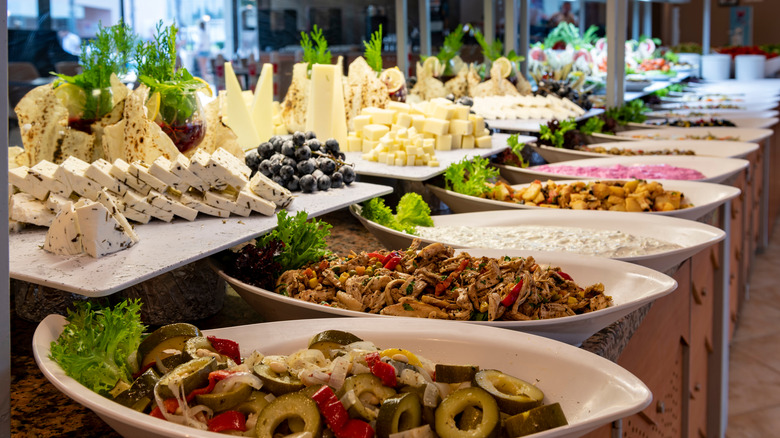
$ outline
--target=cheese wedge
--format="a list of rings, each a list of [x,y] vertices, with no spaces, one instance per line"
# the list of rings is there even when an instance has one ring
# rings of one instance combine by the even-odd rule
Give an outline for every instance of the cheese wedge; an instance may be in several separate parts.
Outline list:
[[[97,202],[90,203],[76,208],[77,220],[84,251],[91,256],[97,258],[131,247],[134,243],[126,228],[117,222],[115,216],[108,211],[105,206]]]
[[[11,198],[9,204],[9,218],[16,221],[41,226],[50,226],[55,216],[49,209],[44,202],[27,193],[16,193]]]
[[[83,252],[82,239],[78,221],[78,217],[72,202],[69,202],[63,206],[59,214],[57,214],[47,232],[43,248],[49,252],[60,255],[75,255]]]
[[[124,228],[126,233],[131,239],[135,243],[141,240],[122,212],[121,201],[110,194],[107,190],[103,189],[98,194],[95,201],[101,204],[113,215],[115,220]]]
[[[207,204],[202,196],[191,193],[186,193],[181,195],[180,202],[186,206],[194,209],[201,213],[212,216],[226,218],[230,216],[230,211],[212,206]]]
[[[129,187],[111,175],[111,172],[113,165],[109,162],[103,159],[99,159],[90,164],[89,168],[85,170],[84,175],[88,178],[97,183],[111,192],[123,196],[128,191]]]
[[[274,202],[278,207],[285,208],[293,201],[293,194],[288,190],[264,175],[260,172],[257,172],[252,178],[249,183],[249,187],[252,192],[260,197]]]
[[[189,169],[190,161],[185,156],[180,154],[173,159],[169,171],[176,176],[183,182],[191,187],[203,192],[207,191],[209,189],[209,185],[204,181],[198,177]]]
[[[109,174],[138,192],[145,195],[149,193],[151,187],[136,176],[131,175],[130,170],[130,164],[120,158],[116,158],[113,163]]]
[[[207,205],[224,210],[226,210],[234,214],[245,217],[249,216],[251,212],[250,208],[236,203],[236,198],[226,193],[213,191],[209,191],[204,194],[204,201]]]
[[[97,194],[103,187],[85,176],[85,172],[90,166],[90,164],[76,157],[70,156],[62,163],[58,167],[56,174],[57,178],[66,178],[73,192],[80,196],[85,197],[94,201]]]
[[[273,65],[269,63],[264,63],[254,91],[254,98],[252,104],[251,113],[253,124],[257,134],[259,142],[264,142],[274,135],[274,126],[273,119],[274,115],[273,94]]]
[[[8,175],[9,183],[16,187],[21,191],[30,194],[35,198],[41,200],[47,199],[49,192],[48,187],[44,186],[39,179],[32,174],[27,166],[21,166],[9,170]]]
[[[197,216],[198,211],[164,195],[153,190],[150,193],[147,199],[149,203],[153,206],[172,213],[177,216],[193,222]]]
[[[247,150],[257,147],[260,142],[257,130],[255,128],[249,111],[244,101],[241,87],[230,62],[225,62],[224,66],[225,70],[225,83],[227,94],[226,113],[227,117],[226,124],[236,133],[238,142],[242,149]]]
[[[190,185],[184,181],[178,176],[171,172],[172,162],[165,157],[161,156],[156,159],[149,168],[150,175],[162,181],[172,188],[180,192],[185,192],[189,189]],[[157,190],[162,192],[164,190]]]
[[[149,173],[149,165],[143,161],[137,160],[130,164],[128,168],[128,172],[131,176],[136,178],[146,184],[154,190],[161,192],[167,190],[168,184],[156,177],[155,177]],[[164,159],[164,157],[159,157]]]
[[[247,208],[251,210],[267,216],[271,216],[275,213],[276,205],[272,202],[258,196],[246,189],[239,192],[235,202],[240,206]]]
[[[63,181],[57,179],[55,175],[58,167],[57,165],[46,160],[42,160],[30,168],[28,172],[31,177],[40,181],[38,182],[50,191],[65,197],[69,197],[72,191],[69,186],[66,186],[67,181],[66,179],[64,184]]]

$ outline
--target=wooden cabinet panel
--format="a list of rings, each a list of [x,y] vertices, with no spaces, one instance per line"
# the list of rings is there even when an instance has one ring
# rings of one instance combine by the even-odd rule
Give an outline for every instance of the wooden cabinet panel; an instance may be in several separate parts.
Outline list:
[[[694,437],[705,436],[707,427],[708,405],[707,399],[708,365],[712,350],[713,321],[715,284],[715,275],[720,275],[719,265],[717,261],[717,255],[722,244],[701,252],[691,259],[691,285],[690,289],[691,305],[691,319],[689,343],[689,365],[688,392],[689,396],[688,437]]]
[[[737,178],[733,185],[739,188],[744,192],[731,201],[731,225],[728,231],[731,240],[728,287],[730,306],[730,320],[729,341],[733,336],[738,312],[739,297],[744,295],[747,278],[747,262],[745,258],[745,250],[750,247],[749,243],[750,239],[746,232],[745,214],[746,198],[745,175],[743,171]]]

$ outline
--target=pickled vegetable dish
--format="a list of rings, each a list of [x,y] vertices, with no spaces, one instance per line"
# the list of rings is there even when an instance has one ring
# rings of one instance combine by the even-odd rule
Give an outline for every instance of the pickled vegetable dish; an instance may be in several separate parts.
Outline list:
[[[604,294],[604,286],[600,283],[582,287],[558,267],[542,267],[533,258],[511,257],[500,258],[474,257],[465,252],[455,254],[453,248],[440,243],[433,243],[419,250],[417,238],[407,250],[352,253],[345,257],[332,257],[299,269],[286,271],[277,280],[275,292],[289,297],[336,308],[383,315],[474,321],[516,321],[546,319],[570,316],[602,309],[611,306],[611,298]]]

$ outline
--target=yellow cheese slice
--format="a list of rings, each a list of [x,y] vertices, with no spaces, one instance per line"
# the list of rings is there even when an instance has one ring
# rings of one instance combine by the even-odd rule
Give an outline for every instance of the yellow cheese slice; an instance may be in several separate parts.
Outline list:
[[[274,126],[273,119],[274,115],[273,92],[273,65],[266,62],[263,66],[255,89],[251,115],[260,142],[264,142],[274,135]]]
[[[238,142],[242,149],[247,150],[257,147],[260,142],[258,134],[255,128],[249,111],[243,99],[241,87],[230,62],[225,62],[226,103],[227,125],[235,132]]]

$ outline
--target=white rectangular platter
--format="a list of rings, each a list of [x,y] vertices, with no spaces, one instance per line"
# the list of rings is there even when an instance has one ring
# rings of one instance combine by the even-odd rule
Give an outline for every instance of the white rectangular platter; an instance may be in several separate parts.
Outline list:
[[[541,119],[490,119],[485,121],[491,129],[498,129],[513,132],[539,132],[540,128],[540,125],[545,125],[551,120]],[[604,110],[602,109],[593,108],[581,116],[576,118],[576,121],[580,121],[595,116],[604,112]]]
[[[500,152],[508,147],[507,142],[509,134],[492,134],[492,148],[486,148],[460,149],[448,151],[436,151],[435,153],[440,165],[436,167],[422,166],[391,166],[381,163],[363,160],[361,152],[345,152],[347,162],[355,164],[355,170],[358,175],[391,178],[414,181],[424,181],[443,173],[450,164],[458,162],[466,158],[472,158],[478,156],[486,157]],[[527,136],[519,136],[518,141],[523,142],[535,141],[537,137]]]
[[[156,221],[135,228],[141,242],[128,249],[97,259],[84,254],[72,256],[61,256],[48,253],[42,249],[46,233],[46,228],[36,228],[9,235],[10,277],[16,279],[93,297],[106,296],[271,231],[276,226],[277,218],[254,214],[248,217],[221,218],[201,216],[192,222],[177,218],[171,223]],[[286,210],[292,214],[305,210],[310,217],[316,217],[358,202],[391,193],[393,188],[382,185],[356,182],[343,188],[307,194],[299,194]]]

